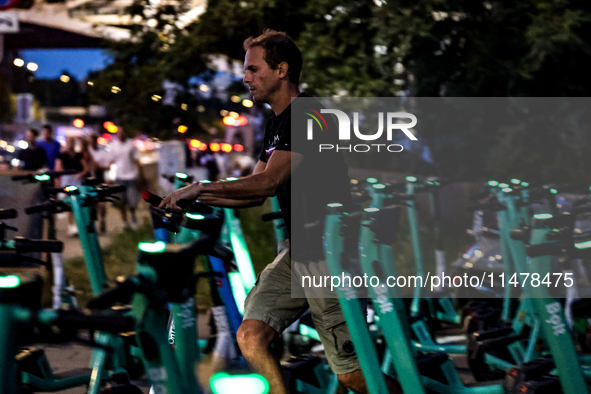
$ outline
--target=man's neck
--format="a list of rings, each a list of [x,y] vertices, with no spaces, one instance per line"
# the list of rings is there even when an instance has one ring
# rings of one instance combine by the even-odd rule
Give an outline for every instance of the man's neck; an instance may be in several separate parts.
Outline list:
[[[268,102],[276,116],[282,113],[291,103],[292,98],[296,97],[301,93],[296,85],[292,85],[290,84],[285,91],[279,91],[277,95],[276,94],[277,99],[272,102]]]

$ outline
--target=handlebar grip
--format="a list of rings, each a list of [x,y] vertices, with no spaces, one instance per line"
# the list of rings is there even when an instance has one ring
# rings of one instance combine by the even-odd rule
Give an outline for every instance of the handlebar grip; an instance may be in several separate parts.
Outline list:
[[[530,257],[537,257],[549,255],[563,255],[568,253],[568,249],[563,242],[558,241],[558,242],[547,243],[527,246],[526,250],[526,254]]]
[[[11,177],[11,180],[14,181],[28,180],[32,178],[32,175],[28,174],[24,175],[16,175]]]
[[[167,180],[172,183],[174,183],[175,177],[173,175],[169,174],[161,174],[161,177]]]
[[[124,185],[115,185],[111,187],[103,188],[97,191],[97,194],[98,198],[103,198],[108,196],[114,194],[122,193],[126,191],[126,186]]]
[[[15,241],[15,248],[17,252],[40,252],[57,253],[61,253],[63,249],[63,242],[59,241],[33,240],[20,237],[16,237],[14,241]]]
[[[572,214],[578,214],[591,212],[591,204],[584,204],[586,205],[581,205],[573,208],[571,211]]]
[[[88,315],[75,310],[58,310],[57,315],[56,325],[61,326],[67,326],[79,329],[90,329],[116,333],[134,331],[134,321],[132,317],[119,315],[108,315],[104,314],[100,315]]]
[[[18,211],[14,209],[0,209],[0,220],[3,220],[17,218],[18,216]]]
[[[470,212],[478,210],[487,210],[496,212],[497,211],[504,210],[505,208],[503,205],[497,202],[492,203],[476,204],[470,206],[466,208],[466,211]]]
[[[87,307],[90,309],[105,309],[109,308],[118,302],[125,303],[129,302],[131,296],[136,285],[128,281],[116,284],[118,285],[115,288],[105,291],[88,302]]]
[[[27,207],[25,209],[25,213],[28,215],[47,211],[51,210],[55,207],[55,203],[51,201],[47,201],[43,203],[38,205]]]
[[[146,191],[145,191],[141,193],[142,199],[152,206],[156,207],[160,204],[163,199],[163,198],[153,193]],[[189,207],[193,202],[190,200],[180,200],[176,203],[180,208],[185,209]]]
[[[281,211],[275,211],[277,212],[272,212],[263,214],[261,217],[264,222],[283,218],[283,215]]]
[[[396,193],[392,195],[392,199],[396,201],[406,201],[415,200],[415,195],[406,194],[400,193]]]

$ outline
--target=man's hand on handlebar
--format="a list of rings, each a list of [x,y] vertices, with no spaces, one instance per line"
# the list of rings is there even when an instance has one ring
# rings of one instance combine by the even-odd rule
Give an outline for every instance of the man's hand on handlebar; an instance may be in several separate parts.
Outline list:
[[[195,200],[199,195],[200,188],[199,187],[199,182],[197,182],[177,190],[176,190],[167,196],[162,200],[158,206],[160,208],[168,209],[179,212],[183,210],[177,204],[179,200]]]

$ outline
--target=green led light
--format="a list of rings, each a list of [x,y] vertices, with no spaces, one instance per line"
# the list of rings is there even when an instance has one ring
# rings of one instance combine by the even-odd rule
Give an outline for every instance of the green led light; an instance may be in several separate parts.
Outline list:
[[[521,186],[526,187],[530,186],[529,185],[529,183],[527,182],[521,182]]]
[[[214,394],[233,394],[237,393],[244,394],[267,394],[269,391],[269,385],[267,381],[263,376],[256,374],[251,374],[231,375],[225,372],[216,372],[210,380],[210,386]]]
[[[379,181],[375,178],[368,178],[365,180],[369,183],[376,183]]]
[[[327,205],[327,206],[333,208],[337,207],[341,207],[344,205],[340,203],[330,203],[328,204]]]
[[[20,284],[20,278],[16,275],[10,275],[6,276],[0,276],[0,288],[15,288],[19,286]]]
[[[586,249],[591,248],[591,241],[587,241],[583,242],[575,243],[574,246],[578,249]]]
[[[78,187],[74,186],[68,186],[64,188],[65,191],[70,192],[77,190],[78,190]]]
[[[42,175],[35,175],[34,178],[38,181],[47,181],[51,179],[49,175],[45,174],[40,174]]]
[[[371,207],[369,208],[365,208],[364,211],[367,212],[378,212],[379,210],[379,208]]]
[[[549,193],[556,194],[558,193],[557,189],[551,188],[550,191],[551,192]]]
[[[202,220],[206,217],[205,216],[200,214],[196,214],[186,213],[185,216],[191,219],[198,220]]]
[[[542,213],[538,214],[535,214],[532,216],[536,219],[543,220],[547,219],[551,219],[553,216],[552,214],[546,213]]]
[[[236,177],[227,177],[226,180],[229,181],[234,181],[239,179]]]
[[[518,179],[514,178],[515,179],[511,179],[511,183],[516,184],[514,185],[518,185],[522,182]]]
[[[495,187],[499,185],[499,182],[494,180],[492,180],[488,182],[488,185],[492,187]]]
[[[441,183],[436,181],[436,182],[433,183],[437,186],[440,186],[441,184]]]
[[[383,184],[374,184],[373,186],[372,184],[373,188],[378,189],[384,189],[386,186]]]
[[[199,181],[199,183],[211,183],[211,181],[207,180],[203,180]]]
[[[407,176],[406,179],[406,181],[411,182],[416,182],[417,180],[417,178],[413,176]]]
[[[153,253],[158,253],[163,252],[166,248],[166,243],[162,241],[158,241],[154,243],[143,242],[138,245],[139,249],[144,252]]]
[[[505,188],[509,187],[509,184],[505,183],[500,183],[497,185],[501,188]]]
[[[428,181],[427,184],[430,185],[434,185],[434,183],[430,181]]]
[[[175,173],[175,176],[180,179],[187,179],[188,177],[188,175],[184,173],[180,172],[176,172],[178,173]]]
[[[506,193],[512,192],[513,189],[508,187],[504,188],[501,190]]]

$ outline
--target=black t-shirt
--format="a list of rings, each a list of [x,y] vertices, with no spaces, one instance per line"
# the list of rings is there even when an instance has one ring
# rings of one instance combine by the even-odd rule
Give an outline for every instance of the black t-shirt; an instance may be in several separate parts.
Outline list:
[[[310,96],[302,92],[283,112],[270,118],[266,124],[263,150],[259,159],[266,163],[275,150],[292,151],[303,155],[303,159],[297,168],[292,170],[291,179],[283,184],[276,193],[290,238],[292,256],[313,260],[317,259],[322,251],[322,236],[327,205],[332,202],[351,203],[349,184],[348,169],[341,152],[331,151],[319,152],[318,143],[328,143],[337,144],[337,133],[318,133],[315,141],[306,141],[306,130],[297,117],[298,130],[292,134],[292,109],[303,113],[304,109],[298,99],[307,97],[306,106],[310,105]],[[331,115],[325,116],[329,130],[338,130]],[[324,107],[317,100],[313,100],[317,111]]]
[[[25,170],[35,171],[47,165],[48,158],[45,150],[39,146],[35,146],[22,150],[20,150],[18,154],[18,159],[25,164],[21,167]]]
[[[73,155],[68,152],[63,152],[58,155],[58,157],[61,161],[64,170],[74,170],[80,173],[83,169],[82,162],[83,155],[80,153],[74,153]]]

